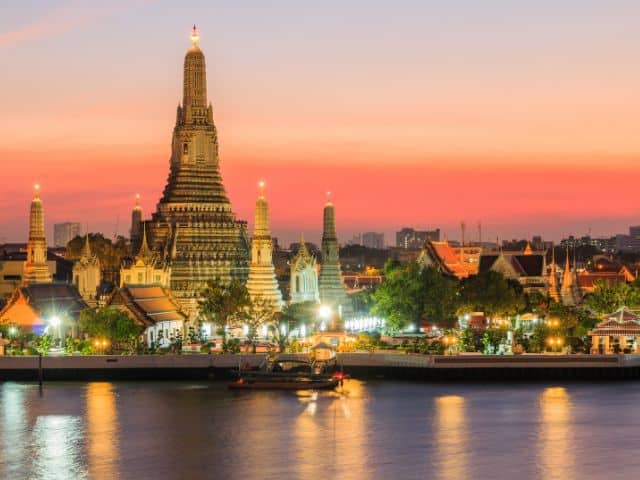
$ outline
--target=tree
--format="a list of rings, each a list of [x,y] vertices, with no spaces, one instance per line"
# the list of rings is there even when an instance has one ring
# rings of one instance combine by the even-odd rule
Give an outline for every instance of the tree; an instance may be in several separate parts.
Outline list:
[[[259,330],[264,326],[268,326],[274,324],[278,314],[272,301],[261,297],[257,297],[251,301],[248,313],[245,319],[245,324],[248,327],[246,337],[252,347],[252,352],[256,354],[256,347],[254,340],[258,335]]]
[[[473,311],[482,311],[489,320],[513,316],[522,311],[526,308],[526,301],[522,287],[517,281],[505,278],[501,273],[490,270],[480,274],[464,279],[461,284],[461,313]]]
[[[128,315],[124,312],[116,309],[107,307],[95,311],[91,309],[86,309],[81,312],[79,320],[79,329],[88,336],[93,339],[108,340],[111,348],[123,348],[132,353],[136,350],[143,327],[138,324]]]
[[[624,306],[634,306],[640,304],[640,289],[633,285],[629,285],[622,283],[616,283],[612,284],[599,280],[595,281],[595,288],[593,292],[586,296],[585,303],[587,307],[597,314],[601,315],[610,313]]]
[[[500,344],[504,343],[507,337],[507,330],[500,328],[487,328],[482,337],[482,341],[484,348],[484,352],[487,354],[492,353],[496,353],[500,345]]]
[[[453,323],[457,304],[456,281],[443,275],[432,267],[422,267],[415,262],[405,265],[388,262],[385,267],[385,281],[377,288],[372,297],[374,302],[372,313],[385,318],[387,327],[391,332],[395,333],[404,329],[410,324],[419,325],[424,318],[434,323]]]
[[[228,347],[227,342],[227,329],[240,325],[247,317],[247,312],[250,307],[251,303],[250,297],[246,286],[238,280],[233,279],[229,284],[224,284],[214,281],[210,281],[202,292],[202,300],[199,301],[199,312],[202,320],[212,323],[218,327],[218,333],[222,336],[223,342],[223,351],[227,351]]]

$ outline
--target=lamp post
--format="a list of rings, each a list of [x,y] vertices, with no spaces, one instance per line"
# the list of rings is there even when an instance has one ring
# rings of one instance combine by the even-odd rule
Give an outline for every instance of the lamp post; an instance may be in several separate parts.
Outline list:
[[[551,347],[552,353],[557,348],[561,348],[564,342],[562,338],[558,336],[554,336],[547,338],[547,344]]]

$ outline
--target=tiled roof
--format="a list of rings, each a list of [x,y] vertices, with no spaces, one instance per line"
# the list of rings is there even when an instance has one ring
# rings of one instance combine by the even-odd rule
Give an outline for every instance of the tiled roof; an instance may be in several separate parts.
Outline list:
[[[127,286],[122,288],[118,289],[111,301],[112,306],[122,305],[127,308],[135,317],[139,322],[146,326],[150,326],[159,321],[184,321],[188,318],[181,310],[179,305],[168,289],[158,286]]]

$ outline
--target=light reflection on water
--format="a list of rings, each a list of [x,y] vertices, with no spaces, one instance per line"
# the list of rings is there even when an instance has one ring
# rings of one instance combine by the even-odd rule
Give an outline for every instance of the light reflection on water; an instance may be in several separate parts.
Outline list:
[[[46,385],[41,398],[36,384],[0,383],[0,479],[220,478],[354,479],[373,478],[508,479],[512,478],[565,479],[630,478],[640,473],[640,460],[630,453],[640,447],[640,383],[551,386],[537,385],[438,385],[396,382],[362,382],[350,380],[342,392],[229,392],[223,383],[63,383]]]
[[[439,465],[436,471],[438,478],[449,480],[468,478],[466,452],[467,454],[467,439],[465,411],[465,397],[454,395],[448,395],[436,398],[435,404],[436,416],[435,432],[436,436],[436,457]]]

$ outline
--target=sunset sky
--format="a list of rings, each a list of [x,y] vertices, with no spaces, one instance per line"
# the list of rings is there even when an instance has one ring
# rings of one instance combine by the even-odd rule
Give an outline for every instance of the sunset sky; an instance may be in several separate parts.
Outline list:
[[[49,234],[54,222],[80,221],[92,231],[127,234],[135,192],[141,193],[145,218],[151,214],[166,182],[175,109],[181,98],[182,65],[192,23],[198,24],[208,69],[208,91],[219,135],[223,178],[238,217],[252,222],[258,179],[266,179],[274,234],[288,244],[303,232],[312,242],[319,239],[326,190],[332,191],[341,243],[360,231],[385,231],[387,244],[399,227],[440,228],[451,238],[458,238],[461,219],[471,226],[482,220],[485,239],[542,236],[556,240],[568,234],[597,236],[626,232],[629,224],[640,224],[640,2],[635,0],[427,1],[265,1],[24,1],[0,4],[0,159],[2,163],[0,197],[0,241],[26,241],[29,204],[34,183],[41,183]]]

